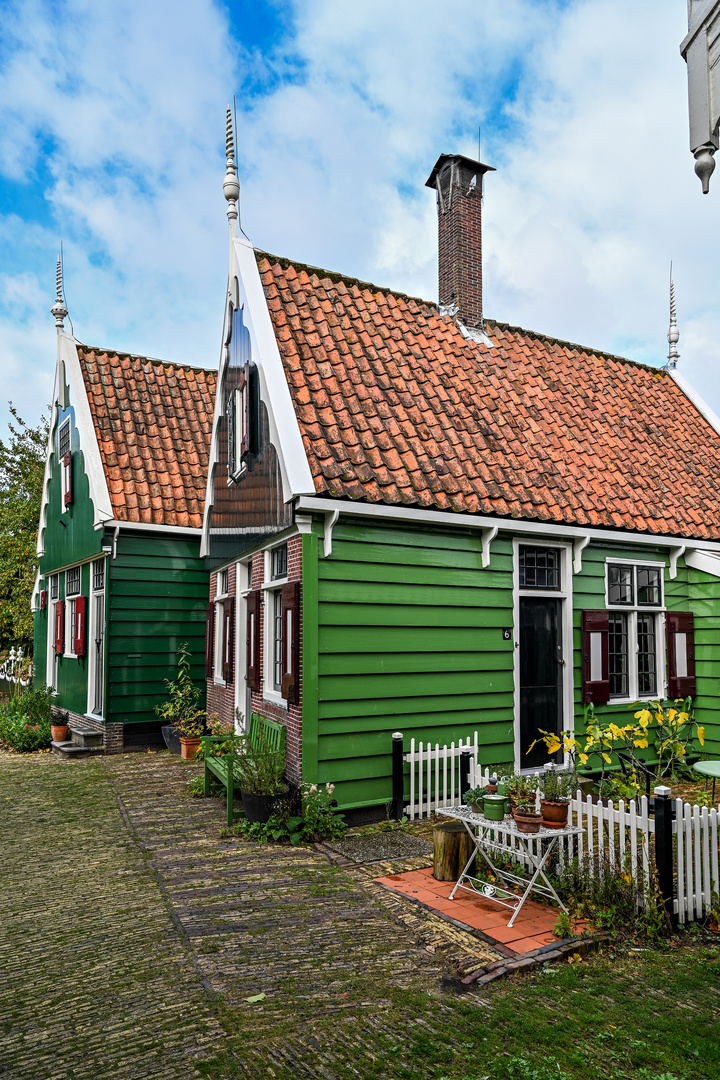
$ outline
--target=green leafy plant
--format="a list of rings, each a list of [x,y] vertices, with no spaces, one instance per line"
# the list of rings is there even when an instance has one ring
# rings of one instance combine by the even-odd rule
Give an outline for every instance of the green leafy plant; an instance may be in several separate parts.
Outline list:
[[[489,789],[485,786],[480,785],[473,788],[468,789],[463,796],[463,801],[469,806],[474,803],[480,803]]]
[[[238,745],[235,766],[235,783],[243,793],[257,795],[273,795],[287,792],[288,786],[283,777],[285,766],[285,749],[277,749],[271,746],[261,727],[253,740],[246,736],[241,739]]]
[[[334,785],[305,785],[300,789],[302,813],[298,815],[290,812],[272,814],[266,823],[252,823],[243,819],[235,825],[232,830],[256,842],[298,845],[305,843],[312,843],[341,838],[346,829],[346,824],[335,807],[333,797]]]
[[[578,782],[577,775],[573,772],[561,772],[553,769],[546,772],[539,779],[539,786],[542,799],[549,802],[569,802],[577,790]]]
[[[25,753],[49,748],[51,743],[51,702],[53,694],[52,688],[43,687],[34,689],[28,686],[22,693],[11,698],[0,708],[0,738],[15,751]]]
[[[163,679],[169,691],[169,700],[155,707],[156,713],[168,723],[172,723],[180,736],[188,739],[200,737],[204,734],[206,711],[199,708],[201,691],[193,682],[190,675],[190,654],[186,643],[182,643],[178,649],[178,677],[174,680]]]

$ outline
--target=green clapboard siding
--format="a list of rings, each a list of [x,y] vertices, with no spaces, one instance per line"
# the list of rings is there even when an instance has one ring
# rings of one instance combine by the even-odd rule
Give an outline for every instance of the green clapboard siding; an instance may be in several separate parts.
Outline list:
[[[108,612],[106,721],[127,723],[157,721],[155,706],[163,702],[168,694],[163,679],[175,679],[177,672],[177,648],[186,641],[192,656],[192,676],[201,690],[204,707],[205,684],[204,673],[205,611],[208,600],[209,576],[199,555],[199,541],[122,531],[119,537],[116,560],[108,560],[107,602]]]
[[[413,526],[355,524],[341,519],[333,531],[333,554],[325,560],[321,542],[317,547],[318,672],[317,677],[317,771],[311,776],[304,758],[305,779],[335,783],[339,806],[378,805],[391,799],[391,734],[402,730],[407,749],[411,740],[443,744],[481,731],[481,739],[501,763],[512,758],[513,706],[513,642],[502,640],[502,628],[512,626],[512,548],[509,540],[494,540],[492,568],[482,569],[480,535],[460,530],[440,530]],[[309,568],[304,560],[304,580]]]

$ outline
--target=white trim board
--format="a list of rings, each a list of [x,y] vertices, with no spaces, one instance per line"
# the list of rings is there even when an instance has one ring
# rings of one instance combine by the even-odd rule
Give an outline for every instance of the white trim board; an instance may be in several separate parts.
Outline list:
[[[595,542],[622,543],[675,547],[684,544],[689,548],[713,552],[720,556],[720,540],[708,541],[684,537],[638,533],[620,530],[606,530],[539,522],[522,519],[459,514],[440,511],[428,511],[405,507],[396,507],[378,504],[355,503],[349,500],[334,500],[317,497],[299,496],[296,507],[299,511],[324,513],[336,509],[347,516],[376,517],[417,524],[451,526],[462,528],[484,529],[497,527],[504,532],[562,538],[588,537]]]

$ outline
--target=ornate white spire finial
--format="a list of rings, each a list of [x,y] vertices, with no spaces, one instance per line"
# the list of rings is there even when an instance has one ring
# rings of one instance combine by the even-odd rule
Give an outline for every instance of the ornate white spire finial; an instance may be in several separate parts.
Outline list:
[[[667,337],[669,345],[668,360],[667,368],[676,368],[677,361],[680,357],[676,347],[679,340],[679,332],[676,323],[675,289],[672,277],[672,264],[671,262],[670,273],[670,325]]]
[[[63,296],[63,287],[62,264],[60,257],[58,256],[56,272],[56,300],[54,305],[51,309],[51,313],[55,317],[56,327],[60,330],[64,329],[64,318],[68,316],[68,311],[64,303]]]
[[[226,117],[226,148],[227,170],[223,185],[224,194],[228,204],[227,214],[231,228],[231,233],[234,232],[234,223],[238,218],[237,203],[240,189],[235,162],[233,124],[231,110],[228,105]]]

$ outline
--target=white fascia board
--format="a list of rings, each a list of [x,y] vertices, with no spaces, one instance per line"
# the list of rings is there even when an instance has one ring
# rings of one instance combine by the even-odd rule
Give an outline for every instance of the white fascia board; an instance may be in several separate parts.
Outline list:
[[[71,394],[71,399],[75,412],[75,424],[83,453],[85,471],[89,482],[89,492],[94,511],[93,524],[97,528],[106,521],[114,517],[98,442],[77,352],[76,340],[63,332],[58,335],[59,357],[63,363]]]
[[[693,550],[685,554],[685,560],[686,564],[694,569],[707,573],[715,577],[720,578],[720,555],[705,551],[697,551]]]
[[[685,395],[700,413],[714,429],[720,435],[720,418],[707,404],[700,395],[684,378],[676,369],[668,369],[669,374],[674,380]]]
[[[350,516],[367,516],[417,524],[450,526],[479,529],[498,528],[504,532],[568,539],[589,537],[590,541],[640,544],[674,548],[684,543],[690,547],[720,554],[720,541],[705,541],[688,537],[668,536],[619,530],[588,529],[582,526],[570,526],[519,519],[460,514],[378,504],[356,503],[349,500],[338,500],[301,496],[296,503],[299,511],[324,513],[335,510]]]
[[[238,270],[240,306],[244,307],[244,321],[250,333],[252,356],[260,374],[261,396],[268,410],[271,441],[277,450],[282,477],[284,496],[286,503],[297,496],[315,494],[315,486],[305,452],[300,431],[263,288],[253,246],[241,237],[233,241]]]
[[[56,374],[53,392],[51,413],[49,425],[48,442],[46,454],[46,460],[43,483],[36,552],[39,559],[44,555],[44,533],[46,525],[46,518],[49,499],[49,488],[51,477],[51,466],[54,443],[54,431],[56,426],[58,409],[57,400],[58,373],[56,367]]]
[[[197,539],[201,537],[202,532],[202,528],[152,523],[137,522],[126,520],[111,519],[105,521],[103,524],[109,528],[119,528],[123,530],[135,530],[157,532],[166,534],[171,533],[192,537]]]
[[[218,458],[218,437],[219,423],[222,412],[222,391],[227,363],[227,352],[225,345],[227,335],[228,301],[233,284],[229,279],[226,291],[225,306],[216,389],[216,398],[214,407],[212,432],[208,463],[200,553],[201,558],[207,556],[209,548],[209,533],[210,515],[213,505],[215,471]]]

